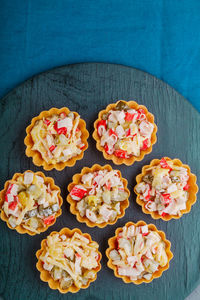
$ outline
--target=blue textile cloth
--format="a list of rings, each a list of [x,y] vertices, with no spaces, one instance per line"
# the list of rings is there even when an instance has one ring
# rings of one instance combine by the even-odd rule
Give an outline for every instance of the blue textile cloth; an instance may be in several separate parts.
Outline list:
[[[200,0],[194,0],[84,0],[0,0],[0,98],[14,87],[34,75],[57,66],[80,62],[106,62],[122,64],[142,69],[164,80],[181,93],[200,111],[200,36],[199,32],[200,24]]]

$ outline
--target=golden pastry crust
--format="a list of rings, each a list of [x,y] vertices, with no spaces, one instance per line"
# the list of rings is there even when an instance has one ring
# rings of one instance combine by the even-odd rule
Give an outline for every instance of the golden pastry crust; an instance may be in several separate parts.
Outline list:
[[[133,225],[137,227],[147,225],[149,230],[155,231],[159,234],[166,246],[165,250],[168,258],[168,262],[164,267],[160,267],[160,265],[157,271],[153,273],[152,278],[149,280],[142,278],[134,281],[129,278],[131,277],[126,276],[118,275],[117,268],[117,266],[113,264],[109,254],[112,250],[116,249],[117,237],[119,233],[123,231],[122,227],[116,229],[115,234],[115,236],[110,238],[108,241],[109,248],[106,251],[106,255],[108,259],[107,266],[114,271],[114,275],[119,278],[120,278],[126,283],[133,283],[137,285],[138,285],[144,282],[145,283],[150,283],[152,280],[161,276],[163,272],[169,268],[169,263],[172,258],[173,258],[173,254],[170,249],[171,245],[170,241],[166,239],[165,233],[162,231],[158,231],[155,225],[153,224],[147,224],[143,221],[138,221],[136,224],[132,222],[129,222],[124,225],[127,227]]]
[[[80,288],[79,288],[73,284],[73,285],[66,289],[62,289],[58,281],[55,281],[51,276],[49,272],[43,268],[43,264],[41,260],[40,261],[40,256],[45,248],[47,247],[46,240],[45,238],[41,243],[41,249],[40,249],[36,252],[36,256],[38,260],[36,264],[37,269],[40,273],[40,279],[45,282],[47,282],[50,288],[56,290],[54,289],[58,289],[60,293],[66,293],[70,292],[73,293],[77,293],[80,289]],[[59,233],[60,236],[64,234],[68,237],[72,237],[75,232],[76,232],[88,239],[91,243],[93,241],[92,240],[91,236],[87,233],[83,233],[77,228],[73,228],[75,229],[71,230],[68,228],[64,228],[58,232],[55,231],[51,232],[50,236],[55,235],[53,234]],[[94,270],[96,274],[94,278],[89,280],[87,284],[84,286],[82,286],[81,289],[84,289],[88,288],[91,282],[93,282],[97,279],[97,272],[101,271],[101,266],[100,261],[102,257],[101,253],[98,250],[98,265]]]
[[[135,161],[141,161],[147,153],[148,154],[152,152],[152,146],[156,143],[157,139],[156,133],[157,131],[157,127],[155,123],[154,122],[154,118],[153,114],[150,113],[144,105],[139,105],[137,102],[133,101],[129,101],[127,102],[123,100],[120,100],[115,103],[109,104],[106,108],[105,110],[100,111],[98,115],[98,119],[94,122],[94,130],[93,135],[92,135],[96,142],[96,148],[103,153],[104,158],[108,160],[112,160],[116,165],[124,164],[128,166],[132,165]],[[136,110],[141,109],[143,109],[147,118],[148,121],[154,125],[154,128],[151,137],[151,143],[150,147],[145,150],[141,150],[140,154],[138,157],[134,156],[132,156],[128,158],[122,158],[118,157],[113,154],[107,154],[104,148],[100,144],[100,138],[97,132],[97,126],[98,122],[102,120],[102,116],[107,113],[111,110],[115,108],[120,101],[122,101],[126,103],[129,107]]]
[[[30,170],[25,171],[28,172],[30,172],[34,174],[35,175],[41,176],[44,180],[45,185],[46,184],[50,184],[51,190],[55,190],[58,191],[58,195],[60,209],[55,213],[55,218],[53,222],[45,227],[40,228],[38,229],[39,233],[46,231],[51,226],[56,222],[57,217],[61,215],[62,213],[61,204],[62,206],[63,200],[60,194],[60,188],[56,185],[55,184],[54,179],[50,177],[46,177],[42,172],[35,172],[35,173]],[[13,230],[16,230],[18,233],[23,234],[27,233],[28,234],[34,236],[32,235],[36,235],[36,233],[31,231],[24,228],[21,224],[15,227],[16,228],[11,227],[9,223],[8,222],[8,218],[2,208],[3,205],[5,200],[5,194],[8,188],[10,179],[9,180],[5,182],[4,188],[0,193],[0,212],[1,212],[0,216],[2,220],[6,222],[8,227]],[[25,173],[15,173],[12,178],[11,180],[15,180],[20,176],[24,174]]]
[[[135,186],[134,191],[137,195],[136,202],[142,207],[142,211],[146,214],[150,214],[153,219],[160,219],[160,218],[165,221],[168,221],[172,219],[177,219],[181,218],[183,214],[186,214],[190,212],[192,206],[196,201],[197,199],[198,187],[196,183],[197,178],[196,177],[193,173],[192,174],[190,168],[188,165],[184,164],[178,159],[177,158],[173,159],[173,160],[168,157],[163,158],[167,161],[171,161],[178,166],[186,168],[188,172],[189,176],[188,184],[190,186],[188,191],[189,193],[189,198],[186,203],[186,209],[180,211],[182,215],[167,215],[163,216],[161,215],[156,211],[150,211],[145,208],[145,203],[144,201],[140,199],[140,194],[136,192],[136,188]],[[154,159],[149,163],[151,164],[143,166],[141,174],[137,175],[136,179],[136,183],[139,184],[142,180],[143,176],[147,173],[147,171],[150,167],[155,166],[159,164],[161,160],[159,159]]]
[[[82,119],[79,120],[79,129],[81,130],[82,134],[81,139],[82,141],[85,145],[82,151],[79,155],[73,157],[67,161],[65,162],[61,162],[54,164],[48,164],[42,157],[39,151],[35,150],[31,150],[34,144],[33,140],[31,136],[31,131],[38,120],[42,120],[43,118],[47,118],[52,116],[53,114],[58,115],[62,113],[68,114],[71,111],[66,107],[64,107],[59,109],[57,108],[51,108],[50,110],[46,111],[42,111],[38,116],[34,117],[31,121],[31,123],[26,129],[27,136],[25,137],[24,142],[26,146],[26,150],[25,152],[27,157],[32,157],[33,163],[37,166],[42,166],[46,171],[51,170],[54,168],[59,171],[64,169],[66,166],[71,167],[75,164],[77,160],[81,160],[82,159],[84,155],[84,151],[88,148],[88,145],[87,140],[89,136],[89,134],[86,128],[86,124],[84,120]],[[76,117],[78,116],[78,112],[73,112]]]
[[[77,201],[73,200],[70,195],[71,190],[72,190],[75,185],[80,184],[81,179],[84,174],[101,170],[106,170],[110,171],[113,170],[111,166],[107,165],[101,166],[97,164],[96,164],[91,167],[92,168],[84,167],[81,171],[81,173],[73,175],[73,182],[68,185],[68,189],[69,193],[67,197],[67,200],[70,205],[70,212],[75,215],[78,221],[82,223],[86,223],[88,227],[94,227],[96,226],[100,228],[103,228],[108,225],[112,225],[116,223],[118,219],[123,217],[125,215],[125,211],[128,206],[129,206],[129,202],[128,198],[121,202],[120,208],[121,212],[113,222],[109,221],[110,222],[104,222],[99,224],[91,222],[86,216],[82,217],[76,207]],[[130,196],[130,192],[127,187],[128,183],[126,179],[122,178],[121,172],[119,171],[118,171],[124,186],[124,190],[128,193],[128,197]]]

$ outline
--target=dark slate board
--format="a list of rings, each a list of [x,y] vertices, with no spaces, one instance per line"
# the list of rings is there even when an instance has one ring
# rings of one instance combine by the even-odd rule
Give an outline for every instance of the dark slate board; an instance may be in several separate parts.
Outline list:
[[[0,170],[1,190],[5,181],[11,178],[15,172],[23,172],[27,169],[32,169],[33,171],[44,170],[33,165],[31,159],[25,156],[25,147],[23,142],[25,135],[25,129],[33,117],[37,115],[43,110],[47,110],[54,106],[59,107],[67,106],[72,110],[79,112],[81,117],[85,119],[90,133],[89,148],[86,152],[84,158],[72,168],[65,168],[62,172],[55,171],[43,172],[53,177],[62,190],[62,195],[65,200],[67,193],[67,186],[71,181],[73,174],[80,171],[83,166],[91,166],[95,163],[105,164],[110,163],[112,167],[119,168],[124,176],[128,179],[131,192],[129,207],[124,218],[119,220],[116,224],[103,229],[89,228],[84,224],[78,223],[74,215],[70,214],[68,204],[64,201],[62,215],[58,219],[55,225],[43,234],[36,236],[21,235],[9,229],[4,222],[0,221],[1,240],[0,245],[0,294],[5,300],[66,299],[123,300],[182,299],[194,289],[200,279],[200,228],[199,224],[200,206],[199,201],[193,206],[191,212],[180,219],[167,222],[160,220],[155,221],[148,215],[143,214],[140,207],[135,203],[135,197],[133,190],[136,175],[140,172],[143,165],[149,163],[151,159],[166,156],[173,158],[177,157],[191,166],[192,171],[200,177],[199,155],[200,151],[200,141],[199,137],[200,123],[200,115],[184,98],[168,85],[152,76],[139,70],[118,65],[89,63],[66,66],[52,70],[34,77],[15,89],[0,101],[1,166]],[[78,227],[84,232],[89,232],[94,240],[98,241],[103,255],[102,264],[102,269],[98,274],[97,280],[86,290],[82,290],[76,294],[70,294],[63,295],[56,291],[51,290],[46,283],[40,281],[39,274],[35,267],[36,261],[35,253],[40,247],[41,240],[54,230],[58,230],[66,226],[70,228]],[[99,111],[105,108],[107,104],[114,102],[119,99],[134,100],[145,105],[154,114],[158,128],[158,142],[153,148],[153,152],[145,157],[143,161],[137,162],[132,166],[116,166],[104,159],[101,153],[96,150],[94,140],[92,139],[93,123],[97,117]],[[108,238],[113,236],[116,228],[123,225],[128,221],[137,221],[142,219],[148,223],[153,223],[160,229],[165,231],[168,239],[172,241],[172,250],[174,254],[170,269],[163,273],[162,277],[155,280],[150,284],[144,284],[137,286],[130,284],[124,284],[122,280],[114,277],[113,271],[107,268],[105,252]]]

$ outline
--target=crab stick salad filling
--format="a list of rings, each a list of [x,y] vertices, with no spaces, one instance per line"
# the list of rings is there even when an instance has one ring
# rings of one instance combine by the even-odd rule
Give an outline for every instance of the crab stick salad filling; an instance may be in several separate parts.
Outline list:
[[[85,146],[81,139],[82,133],[79,128],[79,124],[80,116],[75,116],[74,112],[70,112],[67,116],[64,112],[59,115],[52,115],[51,117],[45,118],[41,120],[37,120],[32,130],[31,129],[31,134],[34,144],[31,150],[35,150],[39,151],[43,159],[49,164],[54,164],[67,161],[73,157],[79,155],[82,151]]]
[[[155,231],[149,230],[147,225],[141,226],[130,225],[129,227],[125,226],[123,227],[123,231],[118,234],[117,238],[117,242],[116,249],[110,251],[109,256],[111,259],[113,265],[117,266],[117,271],[118,275],[123,276],[127,276],[134,281],[138,279],[144,278],[150,280],[152,276],[160,267],[164,267],[168,262],[168,258],[165,249],[165,244],[162,240],[159,234]]]
[[[129,194],[124,190],[124,186],[119,174],[118,170],[107,171],[109,170],[98,170],[100,171],[86,173],[82,176],[80,184],[74,186],[70,193],[71,198],[77,202],[76,207],[82,217],[85,216],[92,222],[98,224],[106,222],[111,222],[115,220],[117,216],[121,214],[120,206],[121,202],[128,198]]]
[[[100,144],[109,155],[113,154],[118,157],[123,158],[128,158],[132,156],[139,157],[142,150],[147,150],[151,145],[151,136],[153,132],[154,126],[151,122],[148,121],[144,110],[140,109],[136,110],[131,108],[124,102],[120,101],[115,108],[102,116],[102,120],[99,121],[97,125],[97,131],[100,138]]]
[[[98,245],[95,241],[90,242],[89,239],[80,234],[75,232],[72,237],[68,237],[64,234],[55,233],[48,236],[46,242],[46,246],[39,258],[43,264],[43,269],[49,271],[50,275],[55,281],[59,281],[60,286],[62,289],[66,289],[73,285],[77,286],[79,288],[88,284],[88,281],[95,278],[97,271],[95,270],[98,265],[99,256],[98,251]]]
[[[136,185],[135,190],[139,195],[140,199],[146,203],[145,208],[149,211],[157,211],[161,216],[170,215],[181,215],[181,210],[186,209],[186,203],[189,197],[189,193],[188,192],[189,186],[188,182],[189,178],[188,171],[185,167],[178,166],[173,163],[173,161],[162,158],[157,166],[153,166],[146,170],[147,173],[142,177],[142,182]]]
[[[28,171],[21,175],[15,180],[10,180],[5,196],[5,200],[2,208],[8,218],[8,222],[12,228],[14,228],[19,225],[28,230],[36,233],[40,233],[39,229],[49,226],[55,220],[55,216],[56,212],[60,209],[58,197],[58,190],[51,190],[49,183],[45,183],[43,177],[34,174],[34,173]]]

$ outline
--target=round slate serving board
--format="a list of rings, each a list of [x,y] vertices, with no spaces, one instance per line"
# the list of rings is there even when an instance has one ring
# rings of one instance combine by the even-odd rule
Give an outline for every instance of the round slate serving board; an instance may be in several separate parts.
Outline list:
[[[21,235],[14,231],[9,229],[4,222],[0,221],[0,294],[5,300],[66,299],[122,300],[183,299],[194,289],[200,279],[200,227],[199,223],[200,205],[198,201],[192,208],[191,212],[180,219],[167,222],[160,220],[154,220],[148,215],[143,214],[141,208],[135,202],[135,195],[133,191],[136,176],[141,170],[142,166],[149,163],[151,159],[166,156],[179,158],[185,163],[189,164],[193,173],[200,177],[200,167],[199,163],[200,143],[199,135],[200,125],[200,115],[184,98],[168,85],[152,76],[139,70],[118,65],[91,63],[66,66],[52,70],[34,77],[15,89],[0,101],[0,107],[1,165],[0,170],[1,190],[5,181],[11,178],[15,172],[23,172],[28,169],[35,171],[41,170],[47,175],[55,179],[56,184],[60,186],[64,200],[62,216],[58,218],[54,226],[50,227],[48,231],[36,236]],[[100,250],[103,254],[102,269],[98,274],[97,280],[86,290],[82,290],[76,294],[62,294],[49,288],[47,283],[41,281],[35,266],[36,262],[35,252],[39,249],[41,240],[54,230],[58,230],[66,226],[70,228],[78,227],[84,232],[88,232],[100,245]],[[145,105],[155,115],[155,119],[158,126],[158,141],[153,147],[152,154],[145,156],[143,161],[137,162],[132,166],[128,167],[124,165],[116,166],[110,161],[106,161],[101,153],[96,150],[95,142],[92,138],[93,124],[100,110],[104,109],[108,104],[117,101],[118,99],[133,100]],[[143,284],[139,286],[132,284],[126,284],[121,280],[115,277],[112,271],[106,265],[107,260],[105,254],[108,238],[114,235],[115,229],[129,221],[136,221],[143,220],[149,223],[154,223],[158,229],[164,230],[168,239],[172,242],[172,249],[174,256],[169,270],[163,273],[162,277],[149,284]],[[89,146],[82,160],[77,162],[73,168],[65,168],[62,172],[54,171],[46,172],[42,169],[34,166],[31,159],[25,156],[25,147],[23,142],[25,135],[25,129],[33,117],[37,115],[43,110],[47,110],[54,106],[59,108],[67,105],[70,110],[77,111],[86,122],[90,133]],[[128,179],[131,195],[129,200],[130,205],[126,212],[125,216],[112,226],[108,226],[103,229],[89,228],[84,224],[79,223],[69,211],[69,206],[65,200],[67,193],[67,186],[76,172],[80,172],[83,166],[91,166],[95,163],[104,164],[109,163],[113,167],[121,170],[123,177]]]

